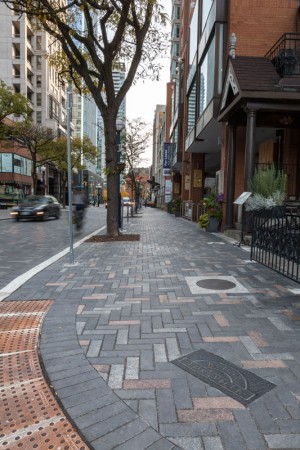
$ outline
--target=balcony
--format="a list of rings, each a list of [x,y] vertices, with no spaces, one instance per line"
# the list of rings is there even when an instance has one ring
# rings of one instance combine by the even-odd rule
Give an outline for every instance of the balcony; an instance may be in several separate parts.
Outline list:
[[[275,44],[265,56],[270,59],[276,69],[277,72],[281,78],[288,77],[300,77],[300,33],[285,33]]]

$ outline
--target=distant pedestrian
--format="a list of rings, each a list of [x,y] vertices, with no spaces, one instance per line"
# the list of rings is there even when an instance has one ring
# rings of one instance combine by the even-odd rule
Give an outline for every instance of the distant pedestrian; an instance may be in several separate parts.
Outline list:
[[[73,194],[73,204],[75,208],[75,215],[74,220],[77,227],[77,228],[81,228],[85,213],[85,208],[87,204],[86,196],[83,190],[79,188],[75,190]]]

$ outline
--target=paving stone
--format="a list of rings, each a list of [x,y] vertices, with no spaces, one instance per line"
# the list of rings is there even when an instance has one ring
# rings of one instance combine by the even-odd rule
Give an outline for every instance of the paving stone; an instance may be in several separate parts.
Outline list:
[[[56,388],[58,389],[71,387],[75,385],[77,386],[81,383],[84,383],[96,380],[96,382],[99,377],[99,376],[96,371],[92,370],[90,366],[90,370],[80,373],[75,374],[75,373],[71,376],[62,378],[58,380],[56,380]]]
[[[123,412],[128,409],[127,405],[123,402],[117,399],[114,403],[110,403],[106,405],[105,404],[100,408],[96,410],[77,417],[76,419],[76,423],[82,430],[98,423]]]
[[[141,450],[148,449],[150,444],[151,445],[161,439],[161,438],[159,434],[152,429],[151,428],[147,428],[146,430],[130,439],[124,443],[116,447],[115,446],[116,450]]]
[[[193,438],[189,437],[185,438],[184,437],[180,437],[178,438],[169,438],[170,440],[176,444],[181,448],[185,450],[203,450],[202,442],[201,438]]]
[[[174,398],[170,389],[163,389],[159,391],[159,394],[157,398],[157,403],[158,415],[160,423],[169,423],[176,422],[177,420],[176,411],[175,409]]]
[[[145,400],[143,399],[139,401],[139,407],[138,411],[141,418],[142,417],[153,429],[158,430],[157,410],[156,405],[156,401],[154,400]]]
[[[282,449],[291,450],[295,450],[300,448],[300,434],[277,434],[273,435],[266,435],[265,438],[268,444],[270,449],[277,449],[284,450]]]
[[[147,450],[174,450],[174,444],[166,439],[162,438],[160,439],[148,447]]]
[[[259,449],[261,450],[266,448],[265,445],[264,440],[261,435],[255,423],[248,410],[235,410],[234,415],[237,419],[238,424],[244,438],[246,442],[247,448],[254,450]]]
[[[59,396],[63,399],[67,397],[72,396],[75,394],[79,394],[83,392],[87,392],[94,389],[95,390],[99,385],[99,381],[96,377],[92,380],[87,382],[81,382],[78,384],[72,384],[71,386],[59,388],[56,385],[55,388]]]
[[[300,427],[300,420],[298,419],[294,420],[277,420],[276,422],[280,431],[280,433],[286,433],[295,434],[299,433]]]
[[[224,450],[220,437],[205,437],[204,435],[203,440],[204,446],[204,450]]]
[[[93,445],[95,445],[94,442],[101,437],[106,435],[114,430],[116,430],[125,425],[131,422],[136,419],[136,414],[128,408],[128,409],[124,411],[106,419],[102,421],[98,420],[95,424],[88,427],[84,429],[84,434]]]
[[[236,450],[247,449],[246,443],[236,424],[234,423],[230,423],[226,422],[228,423],[220,423],[219,425],[219,429],[222,436],[222,440],[224,447],[225,450]]]
[[[191,399],[189,387],[187,380],[184,378],[178,378],[172,380],[172,388],[175,405],[177,410],[180,409],[192,409],[193,407],[192,399]]]
[[[90,341],[90,345],[88,347],[87,353],[87,357],[95,357],[99,356],[100,350],[100,349],[102,345],[103,340],[95,340],[95,339]]]

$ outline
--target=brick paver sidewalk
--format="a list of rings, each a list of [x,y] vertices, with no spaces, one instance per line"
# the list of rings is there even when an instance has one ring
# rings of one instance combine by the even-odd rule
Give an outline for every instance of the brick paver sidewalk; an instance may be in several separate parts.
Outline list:
[[[127,232],[141,234],[140,242],[83,243],[76,251],[76,265],[68,265],[68,257],[56,263],[33,278],[7,300],[55,300],[45,319],[42,331],[41,354],[45,370],[67,414],[93,448],[101,450],[176,450],[229,450],[300,449],[300,320],[298,284],[250,260],[249,253],[216,235],[200,231],[195,224],[154,209],[147,208],[124,225]],[[198,360],[191,365],[207,377],[205,382],[172,363],[175,359],[202,349],[225,360],[222,364],[217,357],[199,368],[203,361]],[[252,389],[243,370],[256,375],[264,382],[271,382],[275,386],[253,401],[237,401]],[[216,389],[219,382],[225,389]]]

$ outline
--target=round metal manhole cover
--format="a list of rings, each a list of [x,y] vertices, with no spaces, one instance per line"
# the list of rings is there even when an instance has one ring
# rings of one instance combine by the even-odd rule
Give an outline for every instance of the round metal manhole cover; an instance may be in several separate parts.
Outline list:
[[[227,290],[236,287],[235,283],[231,281],[220,279],[203,279],[205,280],[201,280],[196,283],[199,287],[206,289],[215,290]]]

